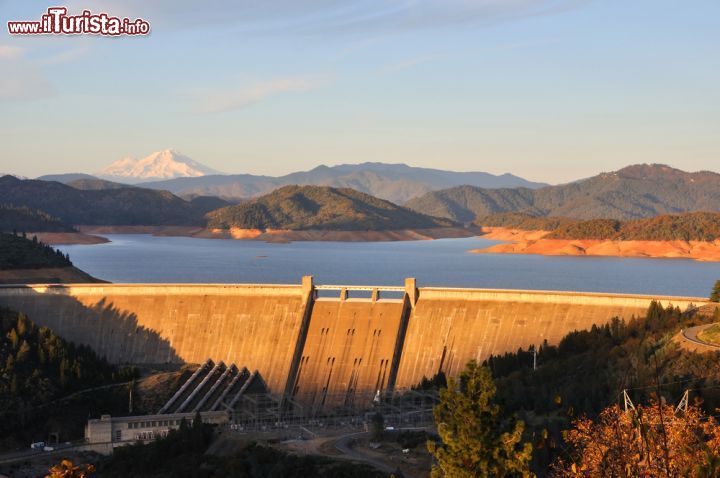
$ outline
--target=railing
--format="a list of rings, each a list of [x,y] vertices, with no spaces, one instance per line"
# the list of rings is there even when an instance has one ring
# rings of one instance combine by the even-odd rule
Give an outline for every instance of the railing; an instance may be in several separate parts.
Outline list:
[[[375,290],[379,291],[392,292],[405,292],[405,287],[389,286],[365,286],[343,285],[315,285],[315,290],[333,290],[362,291],[371,291],[371,292]]]

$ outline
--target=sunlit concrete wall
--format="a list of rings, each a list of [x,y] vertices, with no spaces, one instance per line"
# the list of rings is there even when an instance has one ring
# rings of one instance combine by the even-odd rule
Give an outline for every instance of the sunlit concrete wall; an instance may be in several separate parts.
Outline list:
[[[371,400],[376,390],[386,390],[404,305],[403,300],[384,300],[374,301],[370,299],[317,299],[314,304],[308,331],[303,350],[293,395],[300,402],[317,408],[324,405],[351,404],[357,399]]]
[[[114,363],[200,363],[209,358],[258,370],[273,392],[283,394],[311,407],[366,400],[379,390],[408,388],[441,370],[451,375],[457,374],[468,360],[512,351],[535,344],[556,343],[568,332],[608,322],[612,317],[642,316],[653,298],[686,309],[690,304],[701,305],[704,299],[603,294],[463,289],[416,288],[411,279],[404,288],[396,288],[400,298],[383,298],[374,291],[372,299],[347,298],[345,292],[334,298],[319,298],[309,276],[298,285],[104,285],[0,286],[0,304],[24,312],[35,322],[76,343],[86,344]]]
[[[51,328],[59,335],[76,343],[87,345],[114,363],[146,363],[155,364],[173,362],[203,363],[207,358],[241,364],[251,370],[258,369],[272,390],[283,390],[293,358],[306,304],[302,286],[126,285],[74,285],[42,287],[0,288],[0,304],[25,312],[37,324]]]
[[[421,288],[409,321],[397,375],[396,388],[405,388],[419,383],[423,377],[431,377],[440,371],[456,376],[469,360],[483,360],[490,355],[516,351],[521,347],[526,348],[531,345],[557,344],[564,335],[575,330],[588,329],[594,324],[605,324],[614,317],[629,319],[633,316],[643,316],[652,300],[658,300],[665,305],[672,304],[684,310],[690,305],[703,303],[703,299],[673,297],[559,292]]]

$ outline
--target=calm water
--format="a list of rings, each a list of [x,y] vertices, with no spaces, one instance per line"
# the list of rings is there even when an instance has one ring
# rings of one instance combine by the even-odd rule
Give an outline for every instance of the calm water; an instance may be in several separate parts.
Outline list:
[[[69,253],[75,265],[96,277],[115,282],[266,283],[299,283],[301,275],[314,275],[317,284],[400,285],[405,277],[417,277],[419,286],[436,286],[591,291],[706,296],[715,280],[720,279],[720,264],[674,259],[648,259],[470,254],[467,250],[491,245],[497,242],[476,238],[423,241],[370,243],[298,242],[287,244],[267,244],[262,242],[202,239],[178,237],[155,237],[148,235],[107,235],[112,242],[106,244],[61,246],[61,250]]]

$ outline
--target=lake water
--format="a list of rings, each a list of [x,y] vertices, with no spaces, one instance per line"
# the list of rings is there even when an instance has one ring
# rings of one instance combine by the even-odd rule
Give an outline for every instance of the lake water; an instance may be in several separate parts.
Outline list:
[[[707,297],[714,281],[720,278],[720,264],[677,259],[654,259],[575,257],[553,257],[525,255],[473,254],[467,250],[489,246],[498,242],[476,238],[448,239],[428,241],[354,243],[328,242],[296,242],[288,244],[268,244],[263,242],[204,239],[178,237],[155,237],[148,235],[107,235],[112,242],[106,244],[60,246],[61,251],[68,253],[76,266],[96,277],[114,282],[139,283],[143,282],[194,283],[284,283],[299,284],[302,275],[313,275],[317,284],[376,285],[402,285],[404,277],[416,277],[420,286],[562,290],[679,295]]]

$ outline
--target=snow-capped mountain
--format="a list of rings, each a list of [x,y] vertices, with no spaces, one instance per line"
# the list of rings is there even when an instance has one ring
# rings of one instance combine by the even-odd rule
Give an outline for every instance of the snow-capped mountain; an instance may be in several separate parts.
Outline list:
[[[172,149],[167,149],[162,151],[155,152],[144,158],[140,159],[129,157],[115,161],[106,168],[97,173],[97,176],[108,179],[125,182],[138,182],[153,181],[186,177],[197,177],[222,173],[199,163],[186,156]]]

